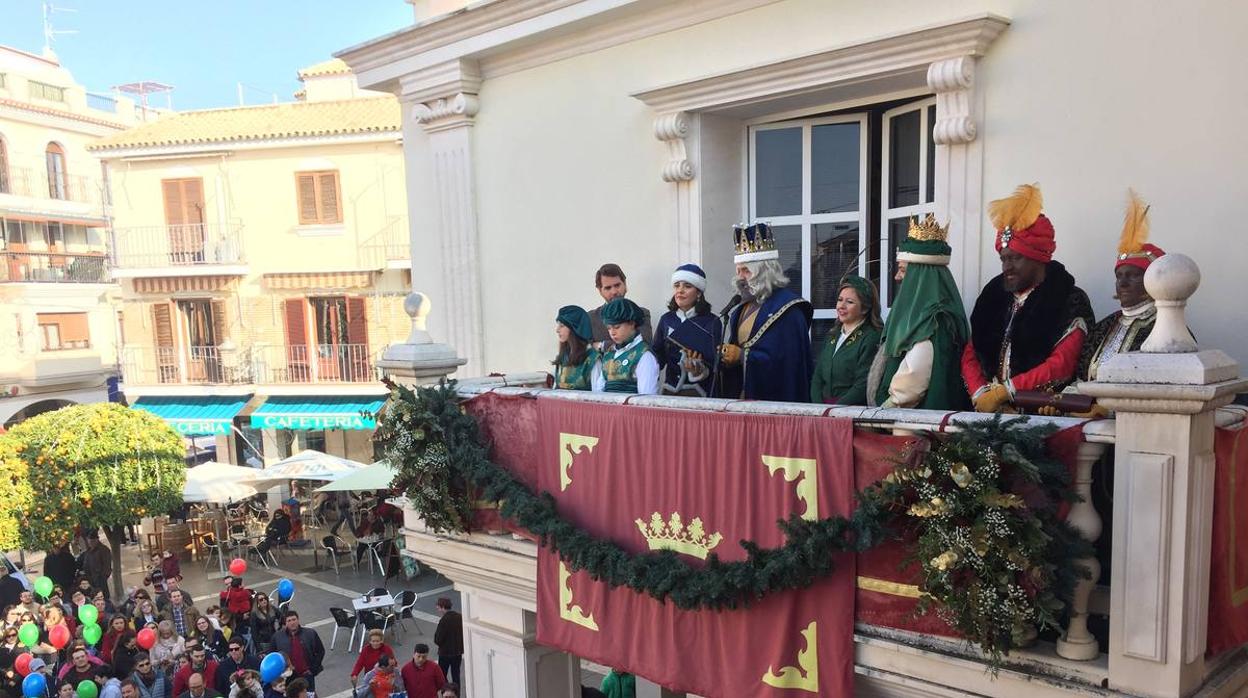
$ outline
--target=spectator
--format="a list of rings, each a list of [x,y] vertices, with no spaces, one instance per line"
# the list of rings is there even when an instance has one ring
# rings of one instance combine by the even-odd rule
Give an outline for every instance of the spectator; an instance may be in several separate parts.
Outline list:
[[[18,626],[10,622],[4,629],[2,638],[0,638],[0,689],[10,695],[20,695],[20,682],[22,678],[16,671],[14,667],[14,660],[25,650],[18,644]]]
[[[3,572],[3,576],[0,580],[0,606],[10,606],[20,604],[20,597],[22,592],[26,587],[14,572],[10,572],[9,566],[7,565],[0,565],[0,572]]]
[[[41,613],[42,607],[39,603],[35,601],[33,592],[23,588],[19,595],[19,601],[17,608],[27,611],[37,616]]]
[[[135,686],[139,694],[139,698],[171,698],[171,683],[167,674],[158,667],[147,652],[138,652],[135,657],[135,669],[131,677],[131,681]],[[123,698],[125,690],[125,682],[123,682]]]
[[[100,657],[107,663],[112,664],[114,651],[125,633],[130,632],[129,626],[125,617],[119,614],[111,617],[107,624],[107,629],[99,645]]]
[[[250,624],[252,640],[256,648],[257,653],[262,654],[272,650],[275,635],[278,629],[279,621],[276,609],[272,606],[268,596],[262,593],[257,593],[254,600],[254,607],[250,615]]]
[[[85,680],[93,681],[102,686],[107,676],[102,664],[98,665],[92,663],[85,647],[80,646],[73,649],[70,654],[71,663],[62,669],[60,676],[61,681],[66,682],[73,686],[77,686],[81,682]]]
[[[160,615],[156,608],[155,604],[150,599],[144,598],[136,598],[137,602],[132,621],[133,627],[137,630],[141,629],[150,623],[158,623],[161,619]]]
[[[422,642],[415,645],[413,659],[403,666],[401,673],[403,684],[408,698],[437,698],[438,691],[445,687],[446,681],[441,669],[434,663],[428,661],[429,647]]]
[[[91,586],[107,594],[108,581],[112,573],[113,561],[113,553],[110,548],[101,542],[97,532],[87,536],[87,548],[82,557],[82,568]]]
[[[198,612],[180,589],[174,588],[169,591],[169,605],[162,614],[163,618],[172,622],[178,635],[185,638],[191,636],[191,632],[196,626],[196,621],[199,616]]]
[[[176,631],[172,621],[168,620],[161,620],[158,625],[156,644],[150,649],[152,661],[159,665],[166,671],[170,671],[176,656],[184,654],[186,650],[184,639]]]
[[[98,613],[98,622],[102,624],[105,623],[107,618],[116,612],[116,607],[108,598],[103,589],[96,589],[91,596],[91,603],[96,606]]]
[[[215,689],[216,672],[218,667],[217,662],[209,657],[205,648],[201,646],[188,651],[190,660],[188,665],[182,667],[174,673],[172,681],[172,690],[174,695],[180,695],[189,688],[189,681],[191,676],[198,675],[206,682],[209,688]]]
[[[275,546],[287,543],[292,529],[292,525],[289,517],[284,510],[278,509],[273,512],[270,522],[266,525],[264,539],[257,547],[261,552],[266,553]]]
[[[459,698],[458,685],[449,682],[442,690],[437,698]]]
[[[178,698],[222,698],[220,693],[206,684],[204,676],[199,673],[191,673],[187,679],[185,692],[178,694]]]
[[[239,670],[232,674],[228,698],[264,698],[264,690],[258,672],[253,670]]]
[[[227,655],[227,643],[222,631],[216,628],[211,621],[209,616],[200,616],[195,619],[195,624],[189,637],[199,640],[207,652],[210,659],[218,661]],[[208,677],[211,682],[215,681],[215,674]]]
[[[264,698],[285,698],[286,694],[286,675],[281,675],[265,687]]]
[[[250,670],[257,673],[259,669],[259,662],[258,658],[246,652],[244,639],[237,637],[233,637],[228,644],[227,656],[219,661],[215,681],[215,685],[220,688],[225,688],[230,686],[234,676],[240,672]],[[229,688],[231,695],[234,691],[233,688]]]
[[[379,659],[384,656],[390,657],[392,665],[398,663],[392,648],[384,642],[384,632],[380,629],[375,628],[368,631],[368,643],[361,651],[350,674],[352,682],[364,671],[369,671],[376,666]]]
[[[138,603],[138,595],[140,591],[147,592],[136,587],[131,586],[126,588],[126,597],[119,605],[115,605],[116,612],[124,616],[128,622],[133,616]]]
[[[98,693],[98,698],[121,698],[121,680],[115,677],[107,677]]]
[[[274,636],[274,648],[289,657],[294,678],[304,678],[310,691],[315,691],[315,677],[323,671],[324,647],[319,636],[313,629],[301,627],[298,614],[292,610],[287,613],[284,619],[284,630]]]
[[[243,581],[241,577],[226,576],[225,581],[226,587],[219,595],[221,607],[229,611],[237,619],[243,618],[251,609],[251,592],[243,586]]]
[[[372,670],[365,674],[355,692],[355,698],[387,698],[397,692],[395,688],[402,689],[401,677],[395,671],[396,662],[391,655],[381,655]],[[354,685],[355,679],[353,675],[352,680]]]
[[[73,555],[70,551],[68,541],[56,547],[49,553],[45,559],[43,567],[44,574],[53,580],[54,584],[58,585],[64,588],[68,588],[72,585],[77,565]]]
[[[121,698],[147,698],[142,693],[134,679],[126,679],[121,682],[120,689]]]
[[[70,683],[66,682],[61,684],[57,690],[57,698],[73,698],[76,694],[75,686]]]
[[[287,686],[286,693],[286,698],[307,698],[309,693],[309,686],[306,679],[302,678],[297,678],[290,681]]]
[[[463,655],[463,634],[461,614],[452,610],[452,603],[449,598],[441,597],[436,601],[436,609],[441,617],[434,634],[434,641],[438,649],[438,664],[449,682],[458,685],[461,681],[461,670]]]
[[[166,610],[170,604],[170,595],[173,590],[180,589],[180,578],[165,580],[166,591],[163,593],[158,593],[155,599],[157,609],[162,612]]]
[[[110,663],[113,668],[113,676],[120,679],[124,678],[133,673],[136,657],[142,651],[137,644],[137,634],[128,629],[121,637],[113,653],[113,659]]]

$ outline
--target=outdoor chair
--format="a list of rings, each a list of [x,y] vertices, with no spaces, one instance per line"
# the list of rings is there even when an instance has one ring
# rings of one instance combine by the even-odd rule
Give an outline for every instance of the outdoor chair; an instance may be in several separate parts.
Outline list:
[[[390,595],[389,591],[383,587],[374,587],[363,594],[364,596],[371,597],[376,597],[381,596]]]
[[[397,615],[393,608],[381,608],[361,612],[361,620],[364,630],[361,634],[360,650],[362,650],[363,645],[367,636],[367,630],[380,629],[384,635],[387,631],[391,631],[391,624],[397,621]]]
[[[348,544],[345,539],[340,536],[334,535],[330,535],[334,540],[336,549],[342,551],[341,554],[345,555],[350,562],[353,570],[358,570],[358,564],[352,548]]]
[[[215,535],[211,533],[203,533],[200,538],[200,544],[205,552],[205,565],[204,569],[206,573],[214,555],[218,558],[219,568],[223,575],[225,570],[224,563],[224,552],[222,543],[216,539]]]
[[[405,632],[408,630],[402,620],[413,617],[412,613],[418,597],[417,592],[410,590],[404,590],[396,597],[395,604],[395,611],[399,627]]]
[[[335,536],[330,535],[322,536],[321,545],[322,549],[330,560],[336,575],[340,574],[338,563],[338,556],[342,554],[351,554],[337,547],[337,541]]]
[[[335,625],[331,640],[330,650],[334,649],[336,641],[336,637],[339,630],[344,628],[349,630],[350,634],[348,640],[347,651],[350,653],[359,619],[356,614],[349,612],[342,608],[332,607],[329,609],[334,620]]]

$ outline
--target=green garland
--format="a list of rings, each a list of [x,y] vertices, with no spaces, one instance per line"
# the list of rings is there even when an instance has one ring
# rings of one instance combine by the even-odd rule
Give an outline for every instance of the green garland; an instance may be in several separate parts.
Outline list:
[[[463,411],[452,383],[414,390],[395,384],[375,437],[398,472],[396,480],[432,531],[467,532],[474,498],[501,502],[500,515],[532,533],[574,570],[585,570],[611,587],[624,587],[685,609],[731,609],[774,592],[803,588],[833,571],[833,552],[867,550],[884,541],[908,535],[917,540],[913,556],[922,569],[920,613],[934,606],[938,614],[969,639],[979,643],[994,663],[1017,642],[1022,626],[1059,627],[1060,613],[1079,572],[1072,561],[1090,555],[1090,547],[1067,525],[1056,518],[1054,503],[1069,495],[1065,467],[1046,453],[1045,439],[1054,429],[1001,420],[960,426],[962,430],[930,443],[930,453],[901,455],[892,475],[858,493],[858,506],[850,517],[778,521],[786,543],[770,549],[742,540],[747,559],[724,563],[713,552],[701,566],[690,565],[672,551],[630,553],[610,540],[597,538],[560,516],[550,493],[536,494],[504,468],[490,461],[475,419]],[[1025,482],[1040,492],[1046,505],[1021,506],[1012,489]]]

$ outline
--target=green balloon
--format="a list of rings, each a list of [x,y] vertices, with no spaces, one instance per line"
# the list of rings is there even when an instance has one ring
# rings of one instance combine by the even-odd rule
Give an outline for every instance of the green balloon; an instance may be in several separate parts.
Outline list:
[[[89,625],[96,624],[98,620],[98,608],[92,604],[86,604],[78,608],[78,619],[85,625]]]
[[[54,586],[53,580],[46,576],[40,576],[34,581],[33,586],[34,591],[40,596],[46,599],[51,596]]]
[[[102,637],[103,632],[101,626],[94,622],[83,625],[83,639],[90,645],[96,645]]]
[[[34,648],[39,640],[39,628],[32,622],[28,622],[21,625],[18,633],[20,642],[28,648]]]
[[[78,683],[76,690],[78,698],[97,698],[99,690],[97,684],[92,680],[87,679]]]

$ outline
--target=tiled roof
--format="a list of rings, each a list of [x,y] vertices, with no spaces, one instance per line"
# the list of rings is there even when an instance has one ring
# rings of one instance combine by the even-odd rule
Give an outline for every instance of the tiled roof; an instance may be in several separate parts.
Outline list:
[[[68,111],[0,97],[0,106],[9,107],[31,112],[110,127],[120,129],[125,128],[125,124],[75,113]]]
[[[297,102],[258,106],[183,112],[166,116],[152,123],[131,129],[88,146],[90,150],[101,151],[181,145],[229,143],[274,139],[373,133],[396,132],[402,127],[398,99],[391,96],[378,98],[317,102]]]
[[[352,72],[346,63],[342,59],[335,58],[304,68],[298,71],[298,75],[301,80],[308,77],[342,74],[348,74]]]

